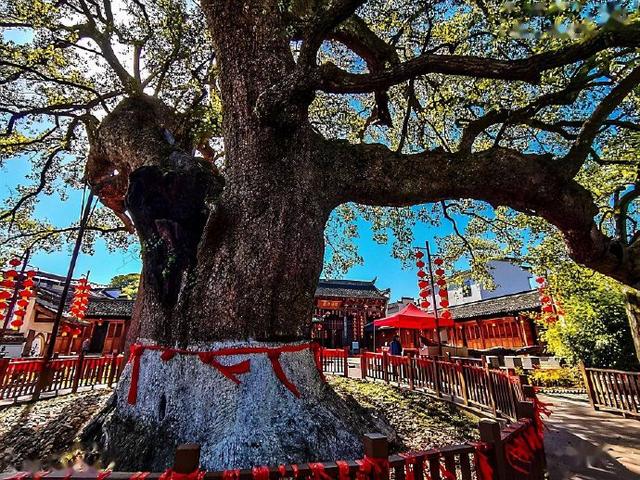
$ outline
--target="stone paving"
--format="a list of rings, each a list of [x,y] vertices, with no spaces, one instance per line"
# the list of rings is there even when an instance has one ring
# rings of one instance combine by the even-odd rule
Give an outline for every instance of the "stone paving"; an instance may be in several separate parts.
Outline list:
[[[618,415],[593,410],[587,401],[575,397],[554,395],[540,395],[541,401],[553,403],[551,417],[544,422],[550,427],[545,436],[545,446],[550,480],[610,480],[640,480],[640,420],[631,418],[626,419]]]

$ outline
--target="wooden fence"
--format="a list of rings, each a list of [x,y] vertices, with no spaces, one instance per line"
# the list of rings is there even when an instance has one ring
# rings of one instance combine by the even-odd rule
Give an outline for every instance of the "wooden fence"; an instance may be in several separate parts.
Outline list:
[[[517,402],[524,400],[521,377],[503,371],[490,369],[487,365],[482,367],[459,361],[449,361],[436,358],[426,357],[392,356],[385,353],[377,353],[365,352],[360,356],[361,364],[362,378],[382,381],[425,391],[442,399],[489,413],[493,416],[507,418],[513,420],[517,418]]]
[[[596,410],[600,409],[622,413],[623,416],[635,416],[640,417],[640,372],[629,372],[616,370],[593,368],[585,368],[583,364],[579,364],[582,372],[587,393],[592,407]]]
[[[361,358],[362,378],[396,383],[407,388],[422,389],[443,399],[461,404],[472,405],[512,420],[503,429],[497,419],[483,418],[479,423],[479,442],[447,446],[403,455],[389,455],[387,438],[378,434],[367,434],[364,439],[365,458],[359,460],[293,465],[283,465],[239,470],[204,472],[199,470],[200,446],[189,444],[178,447],[173,468],[162,473],[120,472],[100,472],[87,466],[82,469],[66,469],[47,472],[45,478],[83,480],[157,480],[275,480],[279,479],[310,480],[543,480],[545,473],[545,458],[535,392],[523,379],[472,365],[427,358],[415,358],[366,353]],[[48,369],[50,378],[45,391],[75,390],[79,387],[102,384],[110,385],[117,380],[122,366],[122,356],[109,355],[101,357],[60,358],[53,361]],[[39,375],[45,370],[40,359],[19,359],[0,363],[0,392],[4,398],[32,394]],[[344,350],[325,350],[320,353],[324,372],[348,376],[348,353]],[[0,480],[42,479],[42,472],[19,472],[11,474],[0,474]]]
[[[0,359],[0,400],[7,400],[32,399],[42,394],[49,396],[64,393],[75,393],[79,389],[101,385],[112,386],[117,380],[122,369],[123,355],[86,356],[82,353],[78,356],[53,358],[46,367],[43,359],[37,358]]]

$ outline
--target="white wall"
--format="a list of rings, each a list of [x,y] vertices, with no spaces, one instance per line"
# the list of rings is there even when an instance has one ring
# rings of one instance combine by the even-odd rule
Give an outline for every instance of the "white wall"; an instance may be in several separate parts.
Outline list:
[[[531,279],[534,277],[532,273],[523,268],[508,261],[497,260],[493,260],[488,263],[488,270],[495,284],[495,290],[489,290],[484,288],[474,280],[470,280],[471,284],[471,295],[463,298],[463,291],[462,286],[451,286],[449,289],[449,302],[451,306],[459,305],[502,296],[528,291],[532,289]]]

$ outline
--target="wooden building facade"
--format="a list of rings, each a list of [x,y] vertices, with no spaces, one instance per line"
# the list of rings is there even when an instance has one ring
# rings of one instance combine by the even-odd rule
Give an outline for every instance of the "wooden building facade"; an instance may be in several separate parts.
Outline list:
[[[354,342],[358,342],[359,348],[363,346],[366,325],[376,319],[384,317],[388,300],[387,294],[376,287],[374,282],[346,280],[321,279],[316,290],[312,327],[312,338],[318,340],[324,347],[333,348],[352,347]]]

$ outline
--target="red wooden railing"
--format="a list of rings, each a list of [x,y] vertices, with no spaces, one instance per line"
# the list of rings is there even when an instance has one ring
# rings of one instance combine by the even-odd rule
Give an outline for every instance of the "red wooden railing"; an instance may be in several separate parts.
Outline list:
[[[323,372],[333,374],[344,375],[342,376],[348,377],[348,363],[349,351],[348,347],[341,349],[320,348],[320,354]]]
[[[40,394],[47,394],[74,393],[80,388],[102,385],[112,386],[116,381],[122,368],[123,356],[119,355],[88,356],[82,355],[71,357],[61,357],[53,359],[45,369],[44,359],[38,358],[0,359],[0,400],[27,398],[33,397],[40,381]]]
[[[413,389],[420,389],[447,401],[490,412],[495,416],[505,417],[514,420],[517,416],[517,402],[524,400],[520,377],[504,372],[457,361],[449,361],[431,357],[392,356],[385,353],[364,352],[361,356],[362,378],[377,380],[395,384]]]

